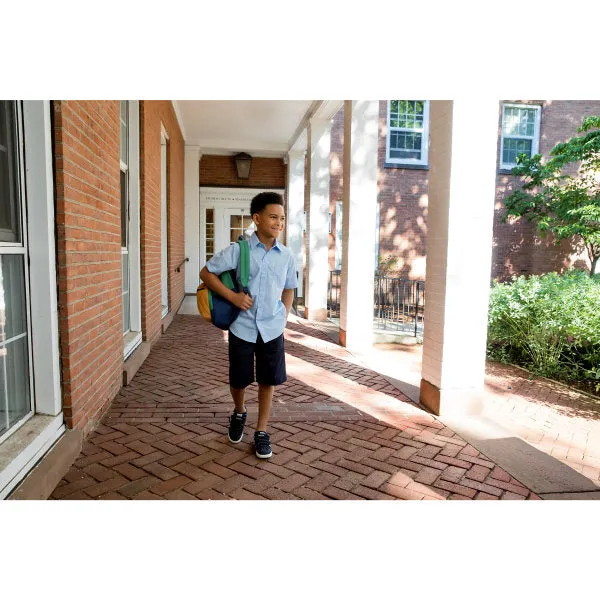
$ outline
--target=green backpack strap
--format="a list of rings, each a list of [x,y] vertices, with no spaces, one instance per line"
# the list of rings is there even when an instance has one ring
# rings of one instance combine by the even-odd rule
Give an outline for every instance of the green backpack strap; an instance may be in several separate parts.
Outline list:
[[[240,247],[240,283],[245,294],[249,294],[248,283],[249,285],[250,261],[250,257],[249,244],[247,240],[240,236],[238,243]]]

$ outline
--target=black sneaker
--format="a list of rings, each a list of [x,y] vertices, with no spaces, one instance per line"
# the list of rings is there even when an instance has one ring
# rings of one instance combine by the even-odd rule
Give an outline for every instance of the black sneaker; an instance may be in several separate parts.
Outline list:
[[[256,431],[254,435],[254,442],[256,457],[264,459],[272,457],[272,450],[270,442],[269,434],[263,431]]]
[[[233,443],[238,443],[242,441],[244,428],[247,416],[247,412],[242,413],[238,413],[234,410],[229,420],[229,429],[228,434],[229,440]]]

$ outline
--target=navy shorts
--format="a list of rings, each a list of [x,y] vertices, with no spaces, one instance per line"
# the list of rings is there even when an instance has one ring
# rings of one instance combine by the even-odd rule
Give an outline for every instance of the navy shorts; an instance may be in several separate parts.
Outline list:
[[[262,339],[259,332],[257,341],[254,343],[243,340],[229,331],[229,382],[231,387],[238,389],[243,389],[255,381],[254,373],[255,355],[256,357],[256,380],[259,384],[273,386],[284,383],[287,379],[286,374],[284,343],[284,334],[266,343]]]

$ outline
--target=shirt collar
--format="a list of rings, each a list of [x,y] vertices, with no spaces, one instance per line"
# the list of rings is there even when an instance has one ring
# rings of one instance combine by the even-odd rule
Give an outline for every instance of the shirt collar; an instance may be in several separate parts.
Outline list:
[[[264,245],[259,239],[254,230],[249,240],[250,244],[254,247],[258,246],[259,245],[266,249]],[[281,251],[281,245],[276,238],[274,244],[272,248],[277,249],[280,253]]]

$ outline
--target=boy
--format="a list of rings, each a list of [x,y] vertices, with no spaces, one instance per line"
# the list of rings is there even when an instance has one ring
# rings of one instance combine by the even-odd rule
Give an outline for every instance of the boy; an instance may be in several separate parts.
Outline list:
[[[210,289],[219,294],[241,309],[240,314],[229,328],[229,380],[231,393],[235,407],[229,421],[229,439],[233,444],[242,441],[247,414],[244,403],[245,388],[254,381],[254,356],[256,356],[256,378],[259,389],[258,395],[259,409],[257,428],[254,437],[255,456],[265,459],[273,455],[267,428],[274,387],[286,381],[286,375],[283,332],[290,311],[297,282],[295,264],[291,252],[277,240],[285,224],[284,204],[282,196],[273,192],[263,192],[252,198],[250,210],[256,230],[249,239],[250,257],[249,295],[229,290],[217,277],[223,272],[237,267],[240,255],[239,244],[233,244],[213,256],[201,270],[200,277]]]

